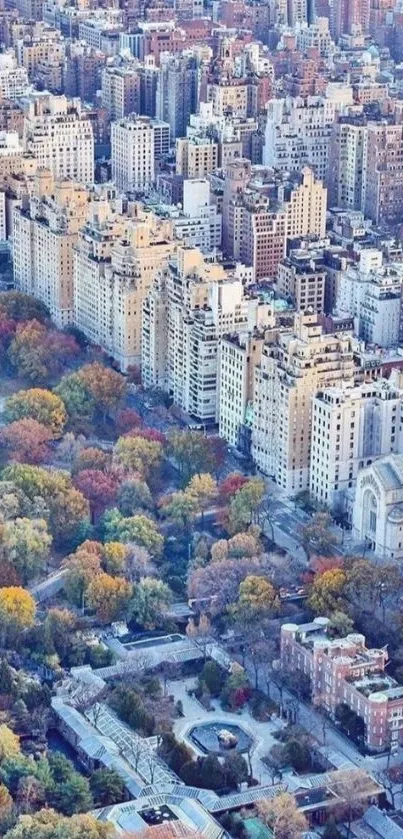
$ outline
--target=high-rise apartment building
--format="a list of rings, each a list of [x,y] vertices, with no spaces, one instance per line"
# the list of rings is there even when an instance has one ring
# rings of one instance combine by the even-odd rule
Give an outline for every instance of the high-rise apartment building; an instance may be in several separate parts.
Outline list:
[[[252,439],[252,453],[255,463],[265,474],[272,475],[280,486],[290,495],[308,489],[310,464],[312,421],[312,397],[319,389],[351,380],[353,369],[352,337],[348,333],[334,334],[325,334],[315,314],[300,314],[295,316],[294,328],[277,333],[263,347],[260,365],[256,368]]]
[[[324,237],[326,232],[326,218],[327,190],[322,181],[316,178],[312,170],[308,167],[304,167],[300,175],[296,177],[292,183],[291,189],[287,190],[285,197],[287,204],[287,238],[310,236]]]
[[[17,288],[43,302],[48,308],[53,321],[60,329],[73,322],[73,246],[77,240],[78,232],[85,221],[88,209],[88,194],[86,190],[70,181],[55,182],[50,172],[41,171],[37,176],[34,196],[23,199],[21,206],[15,206],[13,224],[13,253],[14,281]]]
[[[180,56],[173,56],[169,54],[162,57],[157,86],[156,103],[156,114],[159,119],[170,124],[171,138],[185,137],[190,115],[196,113],[198,104],[199,71],[196,58],[191,54],[184,53]]]
[[[249,454],[253,407],[255,368],[260,362],[261,354],[264,343],[264,330],[254,332],[236,333],[223,337],[220,343],[218,393],[219,391],[218,411],[219,435],[225,439],[230,444],[245,454]],[[274,326],[274,318],[267,317],[266,327]]]
[[[353,104],[352,89],[349,85],[332,83],[327,86],[326,95],[277,99],[271,99],[268,103],[263,161],[265,165],[277,168],[284,172],[300,171],[306,164],[314,170],[316,177],[326,182],[328,171],[329,150],[331,131],[336,115]]]
[[[158,278],[143,307],[142,342],[142,372],[144,384],[155,385],[158,381],[172,396],[175,403],[202,422],[215,423],[218,409],[218,380],[220,339],[226,334],[241,331],[251,331],[269,318],[269,307],[245,293],[241,275],[237,272],[227,273],[222,265],[205,261],[201,252],[196,249],[178,247],[176,258],[171,260],[164,279]],[[156,332],[157,328],[161,333],[165,349],[165,371]]]
[[[111,145],[112,177],[117,187],[123,191],[134,190],[142,190],[151,186],[155,179],[154,127],[150,118],[133,115],[112,124],[111,129]]]
[[[383,264],[383,252],[373,249],[361,250],[359,266],[350,265],[340,277],[336,302],[336,309],[339,314],[346,313],[355,319],[357,336],[372,344],[385,348],[397,346],[401,338],[401,301],[403,282],[403,266],[399,263],[391,265]]]
[[[240,236],[240,254],[242,262],[253,267],[255,280],[266,278],[274,278],[277,273],[278,264],[285,255],[286,243],[287,215],[284,206],[275,201],[271,201],[268,197],[257,192],[247,191],[243,196]]]
[[[333,0],[331,7],[331,12],[330,17],[332,33],[336,39],[343,34],[351,34],[356,27],[360,27],[363,32],[368,32],[370,20],[370,12],[371,0]]]
[[[330,206],[358,210],[363,209],[365,201],[366,175],[367,164],[366,160],[367,138],[367,120],[364,114],[358,113],[339,117],[334,123],[331,138],[331,146],[329,158],[329,175],[328,179]]]
[[[28,93],[30,86],[26,67],[18,66],[14,51],[10,50],[0,54],[0,99],[6,99],[14,101],[19,98],[24,96]]]
[[[377,224],[395,224],[400,222],[403,214],[403,124],[389,124],[385,122],[375,123],[369,122],[367,132],[366,171],[365,204],[363,208],[366,215]]]
[[[344,510],[348,490],[355,486],[358,472],[376,459],[392,452],[399,453],[402,449],[402,437],[401,424],[403,413],[403,391],[397,382],[398,376],[392,376],[391,380],[381,379],[355,387],[351,385],[320,390],[312,400],[312,438],[309,489],[311,497],[320,504],[335,510]]]
[[[69,100],[64,96],[36,93],[24,100],[25,119],[24,130],[25,148],[36,157],[40,168],[49,169],[55,178],[72,180],[84,184],[92,184],[94,180],[94,141],[91,123],[78,99]]]
[[[132,113],[140,113],[140,76],[136,62],[135,62],[106,66],[102,73],[102,103],[108,112],[111,120],[118,120]]]
[[[143,299],[150,288],[157,272],[162,268],[175,246],[172,237],[172,228],[169,221],[158,219],[151,213],[138,212],[137,216],[130,218],[115,211],[105,199],[93,203],[89,220],[80,232],[74,252],[74,323],[90,340],[100,346],[115,359],[121,370],[126,371],[130,366],[139,364],[141,349],[141,318]]]
[[[202,178],[214,172],[218,166],[218,144],[212,138],[196,136],[180,138],[176,139],[176,173],[181,175],[185,178]]]
[[[278,293],[287,298],[291,298],[298,312],[304,312],[311,311],[320,314],[325,312],[326,272],[322,260],[314,258],[307,250],[292,250],[288,256],[281,260],[278,266],[277,281],[277,287]]]

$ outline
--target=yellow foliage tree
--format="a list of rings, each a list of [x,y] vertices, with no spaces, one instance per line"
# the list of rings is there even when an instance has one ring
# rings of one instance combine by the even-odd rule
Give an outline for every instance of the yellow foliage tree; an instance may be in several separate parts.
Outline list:
[[[139,436],[131,436],[129,437],[120,437],[115,445],[114,454],[114,462],[117,466],[121,466],[128,472],[132,472],[140,474],[145,479],[159,464],[162,457],[162,444],[157,441],[152,441]]]
[[[96,610],[97,617],[102,623],[107,624],[114,620],[120,619],[125,617],[132,593],[132,585],[121,578],[117,577],[113,577],[105,573],[101,573],[92,580],[88,588],[87,595],[89,605]]]
[[[7,759],[12,758],[20,754],[20,743],[19,738],[6,724],[0,724],[0,764]]]
[[[30,628],[34,624],[36,609],[35,601],[29,592],[23,588],[18,586],[0,588],[0,623],[4,627],[5,632],[9,631],[14,633]]]

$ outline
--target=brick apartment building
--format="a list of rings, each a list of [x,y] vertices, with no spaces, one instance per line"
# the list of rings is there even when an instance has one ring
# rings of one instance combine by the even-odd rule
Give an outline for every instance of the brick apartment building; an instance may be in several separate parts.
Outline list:
[[[284,670],[301,671],[310,678],[312,689],[312,703],[322,707],[333,717],[339,704],[345,704],[363,720],[365,727],[365,743],[371,751],[380,751],[403,740],[403,687],[385,672],[388,655],[386,649],[368,649],[365,644],[365,637],[358,633],[350,634],[341,639],[331,639],[328,635],[329,619],[319,616],[311,623],[299,625],[288,623],[281,627],[281,665]]]

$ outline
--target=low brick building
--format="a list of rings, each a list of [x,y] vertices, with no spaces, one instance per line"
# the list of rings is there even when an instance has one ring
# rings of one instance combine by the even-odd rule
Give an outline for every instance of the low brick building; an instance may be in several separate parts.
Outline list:
[[[300,671],[310,678],[312,690],[312,702],[334,716],[338,706],[345,704],[362,719],[365,727],[365,744],[373,751],[381,751],[389,746],[403,741],[403,687],[385,672],[388,656],[386,648],[368,649],[365,644],[365,636],[354,632],[341,639],[331,639],[328,635],[328,618],[318,617],[311,623],[299,625],[288,623],[281,627],[281,665],[284,670]]]

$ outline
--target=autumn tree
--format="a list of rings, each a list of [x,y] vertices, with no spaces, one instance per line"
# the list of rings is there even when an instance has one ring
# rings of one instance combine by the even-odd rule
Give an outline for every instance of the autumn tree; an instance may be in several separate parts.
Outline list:
[[[185,492],[196,500],[198,509],[200,509],[202,513],[202,518],[204,512],[213,502],[216,497],[217,489],[217,483],[208,472],[192,476]]]
[[[265,799],[257,802],[257,807],[259,815],[266,825],[271,828],[276,839],[300,839],[308,827],[308,823],[303,813],[298,808],[294,797],[288,793],[282,793],[269,799]]]
[[[4,784],[0,782],[0,823],[10,814],[13,807],[13,799],[9,792],[7,788]]]
[[[114,415],[122,401],[126,393],[126,383],[124,377],[119,373],[105,366],[98,362],[95,362],[84,366],[80,369],[79,374],[80,378],[90,393],[95,403],[96,408],[102,415],[105,420],[108,415]]]
[[[170,604],[172,600],[172,594],[170,588],[160,580],[145,577],[134,587],[130,608],[131,613],[136,622],[148,629],[154,629],[161,621],[163,613]]]
[[[125,575],[130,553],[130,549],[128,545],[117,542],[107,542],[102,547],[101,557],[103,569],[109,574],[113,576]]]
[[[204,567],[197,568],[190,573],[188,581],[188,598],[204,601],[210,599],[211,603],[210,608],[213,614],[219,614],[235,603],[238,597],[240,584],[250,575],[261,576],[269,572],[270,566],[264,555],[262,558],[256,557],[247,557],[236,559],[229,558],[212,562]]]
[[[114,830],[111,824],[105,824],[89,814],[74,815],[70,818],[60,814],[54,810],[47,808],[34,813],[19,816],[16,825],[6,833],[4,839],[113,839]]]
[[[240,583],[238,600],[234,605],[232,609],[232,614],[235,620],[242,618],[245,622],[261,620],[271,612],[278,610],[280,604],[278,596],[273,586],[265,577],[253,575],[249,575]]]
[[[122,467],[127,473],[136,473],[144,479],[148,477],[159,467],[162,457],[162,446],[160,442],[148,440],[138,435],[134,436],[119,437],[114,449],[114,463],[118,466]]]
[[[83,605],[84,599],[91,582],[102,572],[101,563],[101,553],[87,549],[83,544],[79,549],[66,560],[65,565],[67,572],[65,584],[65,591],[68,598],[71,602],[79,606]]]
[[[328,513],[319,512],[315,514],[311,522],[301,528],[301,538],[303,547],[309,559],[313,555],[321,555],[325,556],[331,554],[335,545],[337,544],[337,538],[331,530],[332,520]]]
[[[3,722],[0,726],[0,765],[4,763],[7,760],[11,759],[20,755],[20,738],[5,724]]]
[[[111,458],[109,453],[105,452],[101,449],[90,446],[81,449],[75,459],[74,458],[72,473],[76,474],[82,471],[90,470],[107,471],[110,465]]]
[[[254,521],[254,517],[264,496],[265,490],[264,480],[256,478],[252,478],[245,484],[241,488],[233,497],[229,504],[228,517],[228,531],[232,534],[245,530]]]
[[[44,383],[51,377],[59,374],[67,364],[79,355],[79,348],[73,336],[50,329],[42,323],[34,319],[29,321],[18,324],[16,330],[15,335],[8,349],[8,355],[12,364],[17,370],[18,374],[27,378],[34,383]]]
[[[316,576],[312,585],[308,602],[309,607],[317,614],[328,616],[339,611],[345,611],[344,607],[345,603],[345,592],[347,580],[345,572],[341,569],[333,569]]]
[[[6,522],[0,529],[0,558],[14,567],[20,580],[25,584],[37,577],[44,568],[48,558],[52,538],[48,532],[46,522],[42,520],[33,520],[26,518],[19,518]]]
[[[10,423],[1,430],[0,435],[0,447],[4,447],[9,459],[15,462],[24,462],[30,464],[37,464],[41,463],[48,458],[50,451],[48,443],[54,438],[51,430],[46,426],[34,419],[28,417]]]
[[[210,645],[214,634],[214,630],[210,620],[206,614],[202,613],[197,624],[193,618],[189,619],[186,629],[187,636],[193,640],[202,648],[204,657],[206,659],[209,643]]]
[[[34,388],[26,390],[20,391],[8,398],[5,404],[4,414],[6,421],[11,423],[26,418],[30,418],[47,427],[52,433],[56,437],[61,435],[66,419],[66,414],[63,402],[57,395],[46,389]]]
[[[36,608],[34,599],[28,591],[21,587],[17,586],[4,587],[0,589],[0,620],[1,630],[4,635],[10,635],[14,637],[24,630],[30,628],[34,624]]]
[[[218,488],[220,501],[224,504],[227,505],[240,489],[248,482],[248,478],[240,472],[233,472],[226,476],[220,483]]]
[[[102,623],[108,624],[115,620],[125,618],[132,592],[132,585],[128,582],[119,577],[115,577],[103,572],[94,577],[89,584],[87,591],[87,602],[90,607],[96,611],[98,620]]]
[[[119,437],[138,428],[142,425],[142,420],[139,414],[134,410],[130,408],[125,408],[118,411],[116,416],[115,425]]]
[[[53,392],[60,397],[64,404],[69,425],[75,428],[85,426],[92,421],[95,410],[95,400],[85,382],[79,372],[73,372],[63,377]]]
[[[3,472],[3,478],[14,483],[16,487],[22,491],[32,505],[40,498],[44,504],[44,510],[43,517],[47,518],[50,530],[54,538],[59,544],[68,542],[76,538],[79,528],[89,523],[89,505],[81,492],[73,487],[70,476],[64,472],[56,470],[46,470],[39,467],[22,464],[8,466]]]
[[[0,310],[8,317],[13,319],[17,322],[24,322],[34,320],[41,322],[45,322],[49,321],[49,312],[46,306],[40,301],[31,296],[19,291],[14,291],[0,292]]]
[[[106,508],[111,506],[115,502],[118,486],[118,481],[114,475],[110,473],[101,472],[95,469],[87,469],[79,472],[74,478],[74,485],[89,502],[92,515],[94,521],[103,513]]]
[[[147,516],[140,514],[129,517],[123,517],[118,510],[115,508],[106,512],[104,519],[104,526],[106,541],[120,541],[126,543],[133,542],[147,549],[152,557],[158,557],[162,553],[164,540],[162,535],[160,534],[154,521]]]

